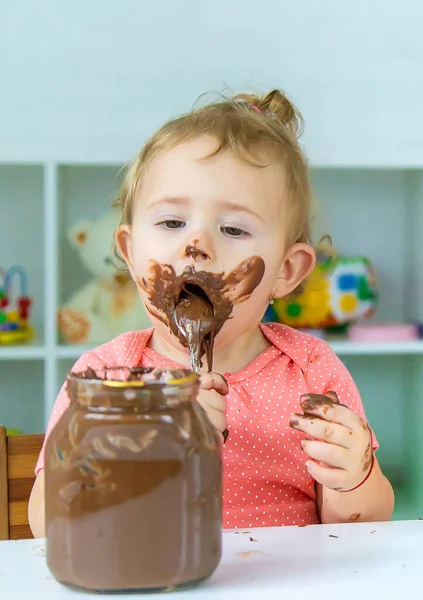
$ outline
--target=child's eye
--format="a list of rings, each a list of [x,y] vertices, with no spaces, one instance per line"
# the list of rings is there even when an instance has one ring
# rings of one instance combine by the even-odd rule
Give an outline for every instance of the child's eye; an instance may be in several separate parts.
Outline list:
[[[177,229],[185,227],[185,223],[182,221],[174,219],[169,219],[163,221],[157,224],[169,229]]]
[[[223,226],[225,227],[221,227],[221,232],[225,233],[231,237],[237,237],[248,236],[249,234],[243,230],[239,228],[231,226]]]

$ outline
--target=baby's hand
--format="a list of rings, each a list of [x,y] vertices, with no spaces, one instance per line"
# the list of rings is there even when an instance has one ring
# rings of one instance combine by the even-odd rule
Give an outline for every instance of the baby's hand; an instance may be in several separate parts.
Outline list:
[[[227,383],[224,377],[216,373],[202,373],[200,379],[200,389],[198,397],[198,401],[206,412],[211,422],[217,430],[221,433],[226,429],[226,402],[224,397],[228,392],[228,388]]]
[[[327,392],[327,395],[311,394],[306,394],[301,397],[300,402],[304,414],[293,414],[290,419],[290,426],[307,434],[314,439],[306,439],[301,442],[303,450],[311,460],[306,461],[306,466],[310,474],[317,482],[326,487],[338,491],[348,491],[359,485],[366,477],[371,469],[373,460],[372,439],[370,428],[364,420],[348,408],[340,403],[335,392]]]

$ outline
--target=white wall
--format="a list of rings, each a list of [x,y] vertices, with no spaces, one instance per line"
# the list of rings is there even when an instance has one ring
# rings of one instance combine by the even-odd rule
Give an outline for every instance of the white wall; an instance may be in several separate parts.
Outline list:
[[[280,85],[297,102],[306,117],[307,132],[304,138],[312,160],[318,163],[372,165],[414,165],[423,163],[423,3],[419,0],[356,0],[352,3],[338,0],[270,0],[261,3],[256,0],[16,0],[0,3],[0,159],[14,157],[78,159],[95,156],[117,163],[127,160],[152,130],[171,114],[188,108],[200,93],[221,88],[224,83],[237,89],[254,83],[262,89]]]

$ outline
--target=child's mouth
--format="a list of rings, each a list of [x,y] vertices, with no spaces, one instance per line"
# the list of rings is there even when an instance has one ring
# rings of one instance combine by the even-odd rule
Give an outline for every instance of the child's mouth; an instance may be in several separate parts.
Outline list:
[[[183,287],[179,294],[175,304],[175,308],[182,302],[186,303],[193,300],[197,298],[200,303],[204,304],[209,306],[213,314],[215,314],[215,309],[212,301],[205,290],[199,285],[194,283],[186,282]]]
[[[213,347],[215,338],[231,315],[235,303],[246,301],[261,281],[265,270],[264,260],[258,256],[251,256],[241,263],[228,274],[195,270],[190,264],[178,276],[171,265],[162,265],[151,260],[150,277],[139,278],[138,283],[148,296],[147,308],[152,315],[166,325],[178,339],[182,345],[189,348],[193,370],[199,371],[202,366],[201,358],[206,355],[208,369],[212,371]]]
[[[214,307],[212,302],[203,288],[197,284],[186,282],[183,286],[175,305],[173,316],[175,324],[185,340],[190,351],[192,366],[195,371],[199,372],[201,368],[201,357],[204,353],[211,357],[212,346],[215,332],[217,326]]]

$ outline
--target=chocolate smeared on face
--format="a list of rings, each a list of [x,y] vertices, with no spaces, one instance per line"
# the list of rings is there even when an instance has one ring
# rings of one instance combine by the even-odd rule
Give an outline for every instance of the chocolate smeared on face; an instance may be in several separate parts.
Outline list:
[[[230,274],[197,271],[190,265],[178,276],[171,265],[163,265],[153,262],[150,269],[151,275],[148,279],[143,279],[138,283],[147,293],[149,300],[147,307],[151,314],[167,325],[183,346],[188,347],[193,369],[198,372],[202,367],[201,358],[206,355],[208,370],[212,371],[213,347],[215,337],[231,314],[235,303],[247,300],[263,278],[265,267],[263,259],[257,256],[253,256],[240,263]]]
[[[187,245],[185,249],[185,255],[187,258],[192,257],[195,261],[199,258],[205,260],[209,259],[209,257],[207,253],[202,250],[198,248],[197,249],[198,240],[194,240],[193,245]]]

